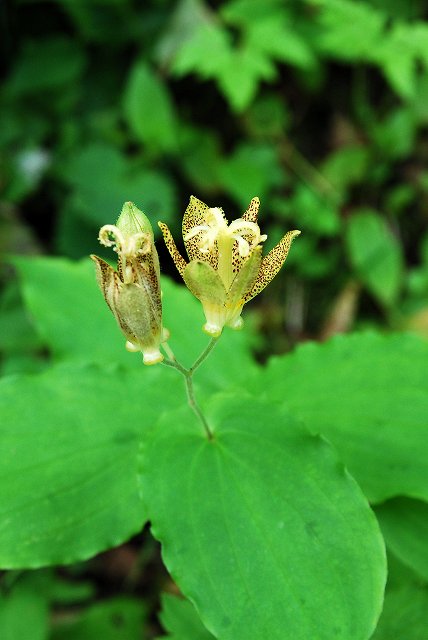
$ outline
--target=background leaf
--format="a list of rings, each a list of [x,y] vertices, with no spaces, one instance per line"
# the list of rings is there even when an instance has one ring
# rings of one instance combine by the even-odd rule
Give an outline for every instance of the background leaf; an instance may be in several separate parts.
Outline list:
[[[376,508],[376,514],[380,522],[381,528],[387,545],[400,560],[428,582],[428,503],[417,500],[400,497],[388,501]]]
[[[136,138],[158,152],[162,150],[167,151],[173,149],[176,144],[175,120],[172,103],[165,85],[157,76],[154,70],[149,67],[145,61],[137,61],[131,69],[124,95],[123,102],[124,112],[128,123]]]
[[[172,640],[212,640],[213,636],[203,626],[199,618],[193,605],[188,601],[169,594],[163,594],[161,599],[162,605],[162,610],[160,614],[160,619],[165,630],[169,632],[168,638]]]
[[[402,258],[398,243],[380,216],[375,211],[361,211],[353,213],[348,222],[346,239],[350,259],[358,276],[379,301],[387,306],[391,305],[395,302],[402,283]]]
[[[285,406],[305,423],[311,432],[320,433],[335,445],[340,455],[371,501],[381,502],[390,497],[404,495],[428,500],[428,390],[425,382],[428,372],[428,343],[413,335],[400,334],[385,336],[370,333],[346,336],[339,336],[324,344],[308,343],[301,346],[288,356],[273,358],[265,370],[260,370],[248,386],[256,392],[261,393],[269,400]]]

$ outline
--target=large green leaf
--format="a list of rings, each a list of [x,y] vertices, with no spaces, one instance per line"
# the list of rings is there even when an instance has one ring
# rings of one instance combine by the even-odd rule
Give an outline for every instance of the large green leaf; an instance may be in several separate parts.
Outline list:
[[[34,567],[51,564],[78,561],[122,542],[141,529],[146,517],[137,486],[137,463],[138,441],[164,409],[178,404],[182,391],[173,379],[175,373],[162,368],[149,370],[141,366],[141,371],[135,372],[116,367],[102,368],[96,365],[60,365],[40,375],[4,378],[0,383],[0,567],[5,568]]]
[[[147,441],[142,454],[142,486],[154,535],[162,542],[165,563],[185,595],[193,602],[207,628],[222,640],[332,640],[363,640],[369,638],[380,612],[385,578],[385,557],[383,543],[376,521],[360,489],[338,461],[330,446],[319,437],[310,436],[291,418],[272,403],[265,403],[248,396],[237,398],[227,395],[215,397],[207,417],[215,436],[210,441],[186,410],[163,417]]]
[[[346,336],[339,336],[324,344],[309,343],[303,345],[290,355],[272,359],[266,369],[255,376],[249,386],[271,400],[286,405],[293,414],[299,416],[312,432],[323,434],[336,446],[342,458],[371,501],[378,502],[401,494],[428,500],[428,387],[426,383],[428,375],[428,342],[410,334],[400,334],[384,336],[373,333],[365,333]]]
[[[106,363],[119,363],[129,368],[141,368],[142,359],[140,354],[131,354],[124,349],[125,341],[96,284],[93,264],[89,259],[76,262],[58,258],[38,258],[34,259],[20,259],[16,261],[21,279],[24,299],[39,333],[57,358]],[[209,341],[201,329],[204,321],[201,305],[184,286],[177,285],[165,277],[162,281],[164,316],[164,323],[171,333],[170,345],[178,358],[189,367]],[[253,367],[248,345],[249,331],[246,327],[241,333],[225,329],[225,337],[220,340],[209,360],[197,374],[197,379],[207,384],[207,390],[213,388],[218,389],[244,379]]]
[[[428,503],[417,500],[400,497],[388,501],[376,508],[376,514],[379,520],[387,545],[400,560],[428,581]]]

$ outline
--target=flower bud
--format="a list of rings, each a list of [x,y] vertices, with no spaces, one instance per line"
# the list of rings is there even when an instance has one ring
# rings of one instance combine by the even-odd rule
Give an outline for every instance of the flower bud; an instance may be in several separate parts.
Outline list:
[[[167,334],[162,327],[162,314],[159,261],[153,238],[153,232],[148,218],[131,202],[126,202],[123,207],[116,225],[105,225],[100,229],[99,238],[101,244],[112,248],[118,253],[117,271],[96,255],[91,256],[96,265],[97,281],[106,301],[127,341],[126,348],[131,351],[142,351],[145,364],[154,364],[163,360],[159,345],[166,339]]]

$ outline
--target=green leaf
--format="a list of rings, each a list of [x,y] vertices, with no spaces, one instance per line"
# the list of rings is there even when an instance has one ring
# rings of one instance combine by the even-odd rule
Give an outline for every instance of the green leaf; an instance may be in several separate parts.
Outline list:
[[[47,640],[49,623],[48,612],[48,600],[46,592],[41,588],[37,575],[27,574],[20,577],[10,590],[3,589],[0,593],[0,637],[4,640]]]
[[[402,283],[403,271],[403,262],[400,245],[380,215],[373,210],[357,210],[348,221],[346,239],[350,260],[355,269],[358,276],[376,298],[387,307],[393,305],[399,294]]]
[[[166,220],[170,220],[175,208],[175,191],[172,183],[164,173],[132,165],[123,154],[111,145],[96,143],[91,143],[76,150],[62,169],[62,177],[67,184],[72,187],[71,202],[72,211],[92,224],[101,225],[118,216],[125,199],[133,201],[143,210],[152,211]]]
[[[317,33],[314,43],[322,53],[338,59],[352,62],[356,60],[369,60],[375,47],[382,38],[386,16],[367,3],[357,2],[350,0],[311,0],[310,4],[319,10],[317,17],[318,26]]]
[[[96,362],[107,364],[120,364],[128,368],[136,368],[143,374],[141,367],[141,355],[137,353],[132,354],[124,349],[125,339],[121,333],[97,286],[93,265],[89,259],[77,262],[56,258],[20,259],[15,261],[22,280],[22,290],[26,304],[34,320],[36,328],[57,359]],[[201,328],[204,322],[202,307],[186,288],[164,278],[162,282],[164,317],[164,324],[171,333],[170,344],[179,360],[189,367],[206,346],[208,340]],[[242,332],[226,330],[225,335],[219,342],[210,358],[196,374],[196,381],[204,382],[205,393],[244,381],[254,367],[249,350],[249,331],[246,327]]]
[[[408,157],[413,151],[417,134],[417,122],[414,110],[406,107],[400,107],[389,112],[387,116],[383,120],[372,127],[371,132],[375,145],[379,147],[380,153],[387,156],[390,160],[397,160]]]
[[[69,85],[78,82],[83,70],[85,62],[83,53],[77,43],[77,39],[70,39],[59,36],[34,40],[26,40],[13,72],[5,87],[6,92],[12,97],[17,97],[28,94],[41,93],[54,90],[62,90]]]
[[[276,152],[271,145],[253,143],[239,145],[230,156],[223,161],[220,170],[220,178],[224,186],[241,208],[245,210],[252,197],[258,196],[263,202],[267,194],[272,187],[281,184],[283,176]]]
[[[360,145],[350,145],[342,147],[335,152],[329,155],[321,169],[322,175],[337,189],[344,193],[351,186],[364,180],[369,164],[370,156],[370,152],[368,148]]]
[[[381,607],[385,574],[384,548],[377,524],[359,488],[338,461],[330,446],[320,438],[310,436],[291,418],[273,405],[245,395],[240,398],[225,395],[215,397],[206,416],[215,436],[209,441],[186,410],[165,417],[146,441],[142,455],[142,485],[154,535],[162,542],[164,562],[183,592],[193,603],[207,628],[221,640],[265,639],[294,640],[369,639]]]
[[[415,586],[409,586],[392,591],[386,594],[384,609],[377,628],[371,640],[393,640],[397,639],[414,640],[426,640],[427,636],[428,589]]]
[[[217,81],[221,90],[227,99],[232,110],[239,113],[249,106],[253,100],[258,90],[259,85],[262,80],[273,80],[277,74],[275,66],[265,54],[255,49],[248,47],[241,47],[233,50],[228,61],[228,64],[223,67],[217,77]]]
[[[411,568],[428,582],[428,503],[413,499],[400,497],[388,501],[376,508],[376,514],[379,520],[387,545],[402,562]]]
[[[77,619],[57,622],[50,640],[135,640],[143,637],[143,623],[146,615],[144,603],[135,599],[120,597],[104,602],[100,602],[87,609]]]
[[[387,79],[392,87],[401,98],[409,100],[415,98],[417,78],[417,67],[414,32],[414,26],[397,21],[392,27],[391,30],[386,32],[373,49],[372,54],[372,59],[380,65]]]
[[[172,406],[178,406],[182,391],[172,372],[162,368],[130,372],[123,369],[70,365],[54,367],[39,376],[27,376],[6,378],[0,381],[0,420],[2,427],[0,438],[0,566],[4,568],[36,567],[58,563],[68,563],[84,559],[124,541],[143,528],[146,517],[137,486],[137,465],[138,441],[157,418],[160,411]]]
[[[188,601],[169,594],[163,594],[161,598],[162,608],[160,618],[163,628],[171,634],[169,637],[173,640],[212,640],[213,636],[203,626],[199,618],[193,605]]]
[[[405,495],[428,500],[428,389],[426,382],[428,375],[428,343],[416,336],[403,334],[385,336],[372,333],[339,336],[324,344],[308,343],[301,346],[288,356],[273,358],[265,370],[260,370],[247,387],[258,391],[262,390],[267,399],[283,404],[295,415],[301,418],[312,433],[320,433],[336,446],[340,455],[371,501],[381,502],[390,497]]]
[[[176,147],[176,125],[172,102],[170,98],[166,84],[156,74],[154,70],[143,61],[138,61],[132,67],[125,90],[123,101],[124,113],[131,130],[139,141],[147,145],[158,152],[162,150],[169,151]]]
[[[276,60],[304,69],[313,69],[315,62],[315,57],[309,45],[308,40],[298,34],[293,24],[286,24],[280,13],[279,15],[271,15],[261,20],[253,20],[249,26],[246,37],[249,48],[253,48]],[[251,15],[251,4],[248,4],[247,13]]]
[[[231,54],[230,40],[229,35],[226,30],[214,24],[208,23],[206,24],[202,23],[196,27],[178,50],[172,64],[171,69],[174,74],[181,76],[194,72],[202,78],[207,79],[215,77],[228,65]]]
[[[338,209],[332,198],[321,195],[305,184],[299,183],[290,201],[290,206],[295,215],[295,219],[298,220],[298,228],[303,229],[307,228],[308,232],[321,236],[334,236],[338,234],[341,228],[340,219]]]

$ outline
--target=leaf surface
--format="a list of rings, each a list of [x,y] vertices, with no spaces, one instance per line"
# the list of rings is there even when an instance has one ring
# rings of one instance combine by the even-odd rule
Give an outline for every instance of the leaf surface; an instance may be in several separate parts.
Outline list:
[[[426,382],[428,375],[428,343],[413,334],[394,334],[387,336],[371,333],[339,336],[324,344],[306,343],[287,356],[273,358],[265,369],[258,372],[249,384],[250,388],[265,395],[267,399],[283,404],[295,415],[301,418],[311,432],[320,433],[336,446],[340,455],[371,501],[379,503],[398,494],[428,500],[428,388]]]
[[[174,373],[163,369],[144,377],[146,369],[136,372],[96,366],[64,365],[54,367],[42,375],[4,378],[0,383],[0,449],[2,453],[0,460],[0,567],[5,568],[32,568],[49,564],[74,562],[121,543],[143,528],[146,517],[138,489],[137,476],[138,442],[164,408],[178,405],[182,390],[170,382]]]
[[[376,512],[387,545],[400,560],[428,582],[428,504],[422,501],[409,498],[400,497],[392,499],[377,507]]]
[[[385,560],[383,542],[376,522],[360,489],[338,461],[330,446],[320,438],[311,436],[278,408],[250,397],[217,396],[208,413],[208,421],[214,431],[214,440],[208,440],[186,410],[164,417],[147,441],[142,454],[142,486],[154,535],[163,543],[163,556],[167,567],[185,595],[192,601],[208,629],[221,640],[333,640],[362,640],[370,637],[380,611],[385,577]]]

